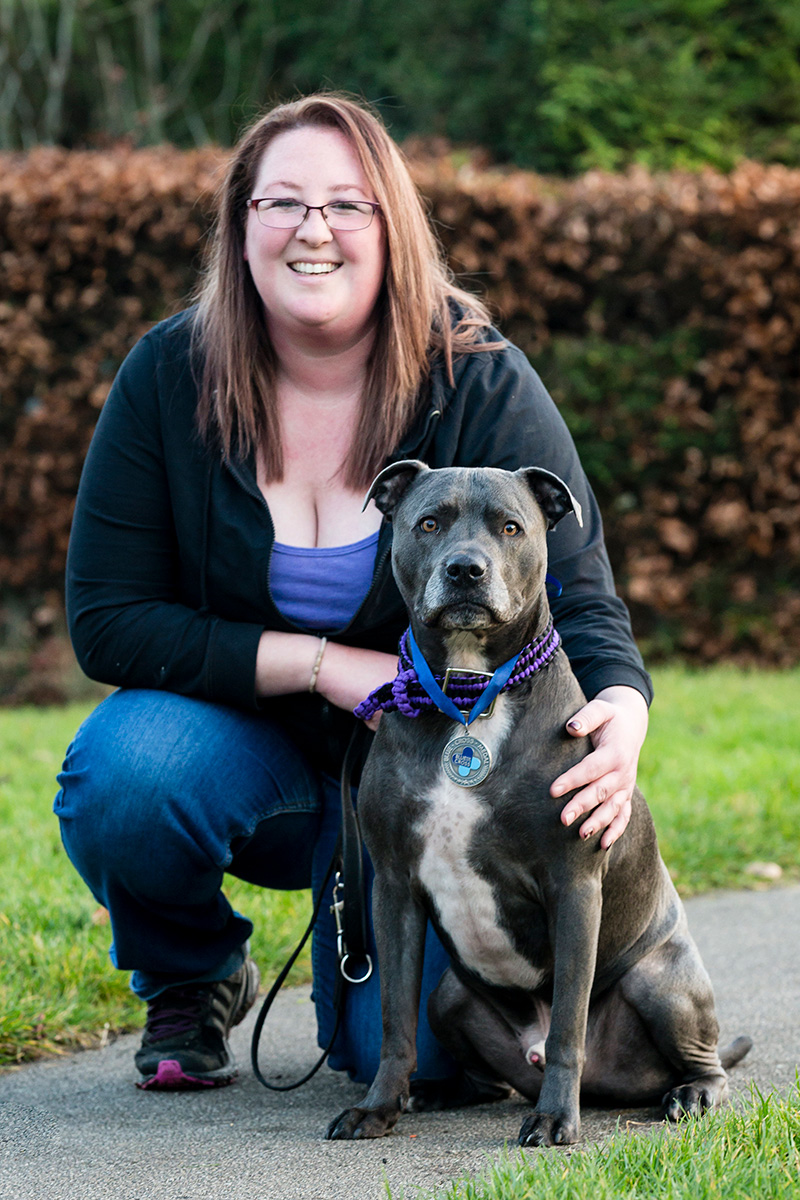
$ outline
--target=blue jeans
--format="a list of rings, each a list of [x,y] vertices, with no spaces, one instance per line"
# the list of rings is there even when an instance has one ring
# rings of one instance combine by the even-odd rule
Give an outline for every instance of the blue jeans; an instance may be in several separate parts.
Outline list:
[[[67,751],[55,804],[66,852],[96,898],[110,913],[113,940],[109,956],[116,967],[132,971],[131,988],[145,1000],[178,983],[209,982],[225,978],[241,965],[253,923],[233,910],[220,889],[225,872],[261,886],[282,889],[313,888],[316,896],[336,843],[340,818],[339,782],[315,770],[279,725],[258,715],[162,691],[122,690],[109,695],[85,721]],[[329,1060],[332,1067],[369,1083],[377,1070],[382,1032],[378,970],[366,984],[347,986],[344,1019]],[[312,951],[313,989],[320,1046],[326,1046],[334,1027],[333,993],[338,967],[333,920],[325,900],[315,927]],[[453,1064],[432,1035],[425,1016],[428,997],[448,963],[446,952],[428,927],[418,1040],[418,1076],[432,1078],[452,1074]],[[367,891],[371,891],[372,867],[366,861]]]

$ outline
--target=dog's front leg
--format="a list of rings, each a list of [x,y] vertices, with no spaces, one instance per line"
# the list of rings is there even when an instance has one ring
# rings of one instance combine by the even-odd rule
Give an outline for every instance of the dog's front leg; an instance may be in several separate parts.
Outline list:
[[[379,1137],[391,1129],[406,1105],[409,1093],[409,1079],[416,1066],[416,1037],[426,926],[426,913],[412,898],[407,877],[378,870],[373,888],[373,917],[380,975],[383,1034],[380,1063],[374,1082],[360,1106],[343,1111],[331,1124],[327,1132],[328,1139],[354,1139]]]
[[[533,1114],[523,1123],[519,1137],[520,1145],[546,1145],[575,1143],[580,1135],[580,1085],[585,1056],[585,1045],[589,1000],[595,970],[602,901],[601,882],[597,878],[579,881],[558,897],[554,935],[554,982],[551,1025],[545,1046],[545,1073],[539,1098]]]

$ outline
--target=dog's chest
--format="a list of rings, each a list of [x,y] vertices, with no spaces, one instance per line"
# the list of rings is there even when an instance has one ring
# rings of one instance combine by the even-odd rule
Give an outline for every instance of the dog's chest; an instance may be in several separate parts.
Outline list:
[[[420,797],[425,803],[425,814],[416,827],[424,847],[417,869],[418,879],[434,903],[440,923],[452,942],[461,963],[492,985],[533,989],[542,982],[543,974],[518,953],[500,922],[493,886],[474,868],[472,850],[488,812],[480,796],[480,785],[475,788],[462,787],[448,779],[442,773]],[[476,724],[475,729],[495,760],[508,731],[509,716],[500,702],[494,717]]]

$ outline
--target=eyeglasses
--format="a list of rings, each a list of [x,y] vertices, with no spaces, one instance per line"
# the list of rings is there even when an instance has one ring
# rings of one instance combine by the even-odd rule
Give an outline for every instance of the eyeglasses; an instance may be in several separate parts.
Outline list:
[[[319,211],[329,227],[334,230],[361,230],[366,228],[372,223],[373,217],[380,205],[374,202],[341,200],[330,202],[321,206],[312,206],[290,198],[255,198],[248,201],[248,206],[254,209],[261,224],[267,227],[288,229],[299,228],[305,221],[310,211]]]

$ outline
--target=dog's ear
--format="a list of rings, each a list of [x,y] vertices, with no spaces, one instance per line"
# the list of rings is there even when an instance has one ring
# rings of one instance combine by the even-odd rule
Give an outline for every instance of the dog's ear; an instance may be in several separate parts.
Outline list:
[[[389,520],[408,487],[420,472],[428,472],[430,468],[420,460],[403,460],[392,464],[383,469],[372,483],[366,496],[363,508],[374,498],[377,507]]]
[[[524,477],[541,508],[548,522],[548,529],[552,529],[560,520],[570,512],[574,513],[579,525],[583,526],[582,510],[581,506],[565,482],[557,475],[539,467],[529,467],[518,470],[516,474]]]

